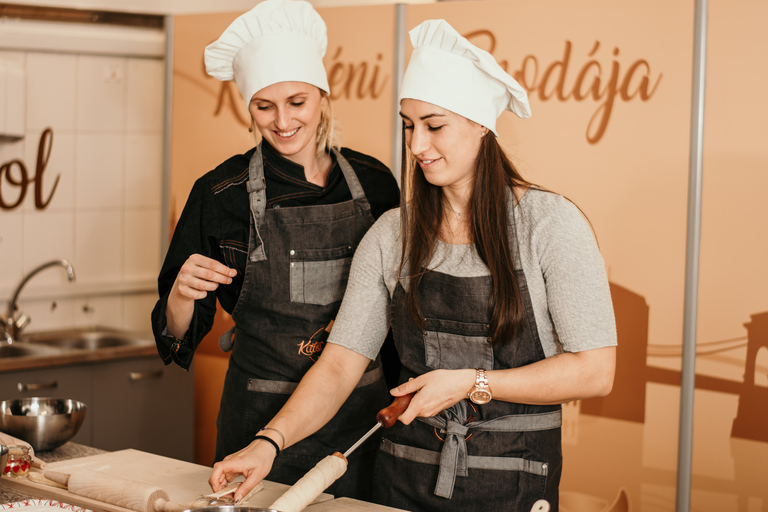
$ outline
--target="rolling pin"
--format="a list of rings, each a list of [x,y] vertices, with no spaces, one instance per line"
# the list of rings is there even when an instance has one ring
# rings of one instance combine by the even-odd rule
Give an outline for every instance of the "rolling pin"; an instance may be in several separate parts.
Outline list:
[[[99,472],[86,469],[81,469],[69,474],[47,470],[43,475],[50,480],[66,486],[69,492],[85,497],[140,512],[181,512],[187,509],[186,506],[171,502],[167,493],[159,487],[114,476],[106,475]]]
[[[293,485],[268,508],[284,512],[298,512],[302,510],[317,498],[323,491],[344,474],[347,468],[347,457],[381,427],[388,428],[392,427],[401,414],[406,410],[415,392],[395,398],[390,405],[377,413],[377,424],[343,454],[336,452],[332,455],[326,457]]]

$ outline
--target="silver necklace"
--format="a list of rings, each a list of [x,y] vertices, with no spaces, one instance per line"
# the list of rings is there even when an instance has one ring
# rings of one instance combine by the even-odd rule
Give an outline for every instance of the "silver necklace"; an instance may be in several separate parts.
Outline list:
[[[465,212],[461,212],[457,211],[450,206],[450,204],[446,203],[444,203],[446,208],[448,209],[460,217],[463,217],[464,213]]]

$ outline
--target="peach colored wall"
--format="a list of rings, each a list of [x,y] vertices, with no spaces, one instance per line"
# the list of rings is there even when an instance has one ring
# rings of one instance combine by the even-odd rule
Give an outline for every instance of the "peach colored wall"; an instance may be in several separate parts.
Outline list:
[[[172,228],[178,219],[195,180],[234,154],[245,152],[253,146],[253,137],[248,131],[248,115],[238,89],[231,83],[222,83],[206,75],[204,70],[203,53],[205,46],[215,40],[237,15],[232,13],[179,16],[174,18],[173,86],[170,207]]]
[[[390,166],[391,128],[390,122],[393,90],[393,55],[395,10],[393,6],[317,8],[327,25],[329,42],[325,62],[333,102],[334,114],[342,128],[342,144],[346,146],[378,158],[386,165]]]

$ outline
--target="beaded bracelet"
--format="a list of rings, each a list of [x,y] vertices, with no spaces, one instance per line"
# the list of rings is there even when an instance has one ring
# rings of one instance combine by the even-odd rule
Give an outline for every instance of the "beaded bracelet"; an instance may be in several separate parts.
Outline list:
[[[268,441],[269,443],[273,445],[276,451],[276,457],[278,456],[281,450],[280,449],[276,441],[266,436],[260,435],[256,435],[254,439],[260,439]]]

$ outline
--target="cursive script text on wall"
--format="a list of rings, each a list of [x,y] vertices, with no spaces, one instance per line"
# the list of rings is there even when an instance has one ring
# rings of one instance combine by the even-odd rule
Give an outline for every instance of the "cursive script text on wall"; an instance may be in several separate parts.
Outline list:
[[[525,56],[517,70],[510,70],[508,61],[496,59],[502,67],[515,78],[528,93],[544,103],[554,99],[561,102],[573,101],[580,102],[588,100],[596,102],[597,107],[587,124],[586,139],[591,145],[599,142],[605,133],[612,115],[615,100],[627,102],[637,99],[643,102],[649,101],[657,90],[662,77],[661,73],[654,75],[647,60],[640,58],[630,62],[624,70],[620,61],[620,50],[617,46],[612,49],[609,64],[601,64],[600,57],[604,59],[600,41],[595,41],[584,62],[578,63],[573,58],[573,43],[569,40],[565,40],[562,58],[548,63],[531,54]],[[471,32],[464,36],[493,55],[496,45],[496,37],[491,31],[483,29]]]
[[[379,52],[372,62],[362,61],[357,63],[341,61],[341,55],[344,47],[339,46],[331,58],[331,62],[328,68],[328,79],[331,92],[331,99],[353,99],[362,100],[368,98],[375,100],[381,96],[388,80],[389,76],[385,74],[380,75],[381,70],[380,66],[384,56]]]
[[[7,210],[12,210],[22,205],[31,186],[34,188],[34,202],[36,210],[44,210],[49,204],[59,183],[60,175],[57,175],[47,199],[43,197],[43,186],[44,174],[51,154],[53,139],[53,132],[52,128],[45,128],[40,137],[35,168],[35,173],[31,176],[26,164],[22,160],[16,159],[3,163],[0,167],[0,209]]]

